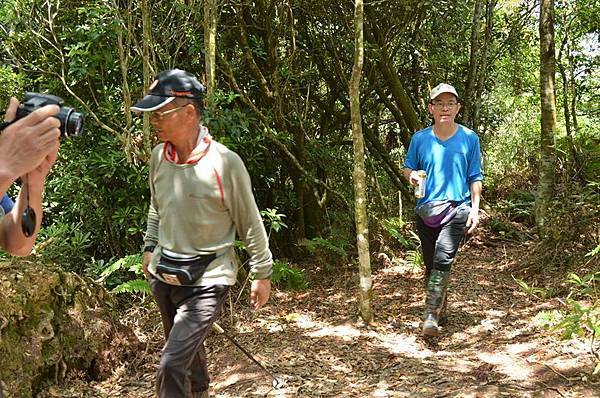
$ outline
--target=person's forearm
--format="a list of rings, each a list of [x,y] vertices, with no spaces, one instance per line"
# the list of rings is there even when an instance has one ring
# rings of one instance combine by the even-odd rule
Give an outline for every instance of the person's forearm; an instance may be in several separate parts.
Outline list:
[[[16,180],[17,176],[12,175],[12,173],[8,170],[0,159],[0,198],[7,191],[14,182]]]
[[[20,192],[14,207],[10,213],[6,215],[2,223],[2,242],[1,244],[10,254],[18,256],[26,256],[30,254],[35,242],[35,240],[40,228],[43,214],[42,205],[43,185],[32,182],[29,184],[23,184]],[[23,232],[21,226],[22,215],[27,207],[28,204],[34,210],[36,217],[36,222],[34,232],[30,237],[26,237]]]
[[[475,181],[470,184],[471,202],[471,208],[476,211],[478,211],[480,206],[480,201],[482,189],[482,185],[481,181]]]
[[[147,246],[155,246],[158,244],[159,226],[159,217],[158,213],[152,204],[150,204],[147,221],[147,227],[146,232],[144,238],[144,244]]]

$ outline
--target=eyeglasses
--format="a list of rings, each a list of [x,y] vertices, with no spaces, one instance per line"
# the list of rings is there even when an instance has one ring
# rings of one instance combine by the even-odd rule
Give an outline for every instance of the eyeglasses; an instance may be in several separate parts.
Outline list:
[[[456,102],[432,102],[433,107],[437,109],[443,109],[445,108],[452,109],[456,107],[458,103]]]
[[[155,111],[153,112],[151,117],[159,121],[163,120],[168,114],[173,113],[187,106],[187,103],[186,105],[169,110],[163,112],[159,112]]]

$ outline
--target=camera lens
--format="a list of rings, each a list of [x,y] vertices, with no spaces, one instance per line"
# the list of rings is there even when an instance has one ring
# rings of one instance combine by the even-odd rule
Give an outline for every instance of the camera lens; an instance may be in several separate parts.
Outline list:
[[[81,135],[83,128],[83,115],[75,111],[71,108],[65,107],[61,107],[58,117],[61,122],[61,133],[63,137],[67,138]]]

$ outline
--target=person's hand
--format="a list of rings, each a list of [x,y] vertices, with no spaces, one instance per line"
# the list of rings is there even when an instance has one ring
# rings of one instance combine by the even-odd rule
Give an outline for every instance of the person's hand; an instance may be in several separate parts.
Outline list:
[[[26,182],[27,181],[31,190],[35,190],[36,188],[43,189],[44,184],[47,176],[51,168],[55,162],[57,157],[60,144],[58,140],[53,146],[51,152],[43,159],[39,165],[26,174],[26,177],[23,177],[23,181]]]
[[[250,302],[254,309],[257,310],[263,306],[268,300],[270,295],[271,285],[270,279],[257,279],[252,282],[251,289],[250,298]]]
[[[409,183],[414,186],[417,186],[419,182],[420,178],[418,177],[417,172],[416,170],[412,170],[409,176]]]
[[[479,213],[478,209],[471,209],[468,216],[466,223],[466,227],[468,228],[467,233],[468,234],[470,234],[475,230],[479,223]]]
[[[0,158],[5,163],[3,172],[11,179],[15,179],[28,173],[39,166],[39,174],[46,174],[54,162],[58,150],[60,133],[60,121],[54,117],[59,111],[59,107],[55,105],[48,105],[36,110],[27,116],[17,121],[3,130],[0,135]],[[10,104],[5,113],[5,121],[14,121],[19,103],[15,98],[11,98]]]
[[[142,259],[143,271],[146,278],[146,279],[150,279],[151,278],[151,274],[148,270],[148,266],[152,258],[153,254],[153,253],[149,251],[145,251],[143,254]]]

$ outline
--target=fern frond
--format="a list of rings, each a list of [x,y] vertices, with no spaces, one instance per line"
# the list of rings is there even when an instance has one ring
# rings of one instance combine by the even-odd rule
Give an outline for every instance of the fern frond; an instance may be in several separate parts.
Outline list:
[[[136,279],[137,280],[132,280],[119,285],[112,290],[112,293],[118,294],[125,293],[145,293],[150,294],[151,292],[150,286],[146,280]]]

